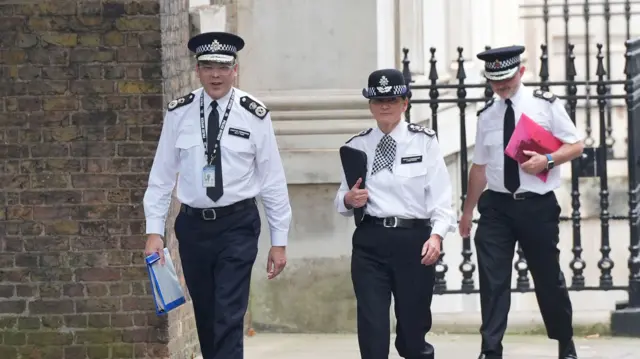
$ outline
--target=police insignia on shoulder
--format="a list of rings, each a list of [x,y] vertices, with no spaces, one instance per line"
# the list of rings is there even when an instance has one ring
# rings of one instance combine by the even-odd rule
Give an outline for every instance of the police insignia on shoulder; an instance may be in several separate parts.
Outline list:
[[[167,107],[169,111],[171,111],[188,104],[192,102],[195,97],[196,96],[192,93],[189,94],[184,96],[177,99],[175,99],[168,103]]]
[[[267,108],[248,96],[244,96],[240,98],[240,102],[241,106],[253,114],[260,119],[264,119],[269,111]]]
[[[430,136],[433,136],[437,133],[431,129],[417,124],[411,123],[409,123],[408,126],[409,131],[416,133],[422,133],[426,134]]]
[[[491,106],[493,105],[495,99],[493,98],[491,98],[485,105],[483,108],[478,111],[477,112],[477,116],[478,116],[487,109]]]
[[[552,103],[557,99],[557,96],[552,93],[547,91],[543,91],[539,89],[537,89],[533,91],[533,95],[538,98],[540,98]]]
[[[345,144],[346,144],[350,142],[355,138],[358,137],[365,136],[372,132],[373,128],[369,128],[364,130],[354,135],[345,142]]]

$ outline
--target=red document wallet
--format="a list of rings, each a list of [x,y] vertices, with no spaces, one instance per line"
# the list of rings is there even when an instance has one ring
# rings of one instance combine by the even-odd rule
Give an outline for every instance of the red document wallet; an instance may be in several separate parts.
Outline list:
[[[524,154],[524,150],[533,151],[543,155],[549,154],[558,150],[564,144],[547,130],[523,113],[520,118],[516,126],[508,144],[505,150],[505,154],[517,161],[520,164],[526,162],[530,157]],[[549,171],[545,170],[537,175],[543,182],[547,182],[548,172]]]

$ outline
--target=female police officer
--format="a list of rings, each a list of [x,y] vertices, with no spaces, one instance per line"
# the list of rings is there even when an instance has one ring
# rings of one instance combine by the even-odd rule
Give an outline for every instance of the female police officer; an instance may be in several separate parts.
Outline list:
[[[358,338],[362,359],[388,358],[390,335],[389,311],[392,292],[394,297],[397,322],[395,347],[403,358],[434,359],[434,347],[424,339],[432,324],[430,305],[432,299],[435,274],[434,265],[440,254],[441,242],[447,233],[456,230],[456,218],[452,209],[452,190],[449,176],[434,130],[400,121],[408,103],[408,88],[400,71],[393,69],[382,69],[370,74],[367,88],[363,89],[363,96],[369,99],[370,110],[377,123],[377,128],[368,128],[347,141],[346,146],[363,151],[367,154],[367,172],[364,189],[359,189],[362,178],[350,189],[344,176],[335,199],[337,210],[345,216],[353,216],[353,208],[364,208],[364,217],[354,233],[351,272],[357,303]]]

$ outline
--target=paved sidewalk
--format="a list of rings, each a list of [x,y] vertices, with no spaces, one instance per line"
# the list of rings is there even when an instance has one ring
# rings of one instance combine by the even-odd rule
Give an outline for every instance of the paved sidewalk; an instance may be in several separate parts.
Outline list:
[[[245,359],[263,359],[267,358],[288,359],[327,359],[360,359],[356,336],[352,334],[323,335],[301,334],[258,334],[254,336],[245,338]],[[640,359],[640,339],[626,338],[576,338],[576,344],[580,359]],[[504,359],[557,359],[557,342],[542,336],[506,336],[504,342]],[[436,359],[477,359],[479,344],[479,335],[450,335],[429,335],[427,339],[436,346]],[[399,358],[392,343],[389,359],[395,359]]]

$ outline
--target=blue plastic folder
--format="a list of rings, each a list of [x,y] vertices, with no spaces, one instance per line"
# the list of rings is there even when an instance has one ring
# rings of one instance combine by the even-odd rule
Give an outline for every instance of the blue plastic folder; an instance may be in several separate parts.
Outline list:
[[[184,292],[180,283],[173,263],[171,257],[167,248],[164,248],[165,263],[161,264],[159,255],[154,253],[146,257],[146,263],[151,284],[153,291],[153,297],[157,315],[163,315],[180,306],[186,302]]]

